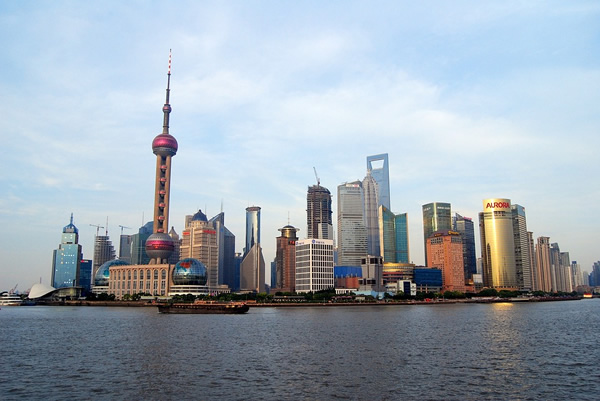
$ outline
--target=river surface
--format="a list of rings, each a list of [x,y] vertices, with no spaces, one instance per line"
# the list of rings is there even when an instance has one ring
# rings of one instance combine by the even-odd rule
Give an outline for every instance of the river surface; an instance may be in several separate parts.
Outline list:
[[[168,400],[458,400],[600,400],[600,299],[587,300],[520,304],[472,304],[347,307],[252,308],[246,315],[162,315],[152,307],[3,307],[0,311],[0,400],[127,399]]]

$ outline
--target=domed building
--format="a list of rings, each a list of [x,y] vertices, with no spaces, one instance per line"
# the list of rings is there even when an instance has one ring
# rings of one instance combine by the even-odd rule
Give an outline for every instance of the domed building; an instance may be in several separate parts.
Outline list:
[[[205,265],[197,259],[191,258],[185,258],[178,262],[173,269],[172,274],[172,284],[170,288],[170,295],[183,295],[187,294],[200,295],[209,294],[209,289],[207,285],[208,275],[208,271]]]
[[[97,294],[109,292],[110,272],[110,268],[114,266],[126,266],[130,264],[123,260],[115,259],[106,262],[99,267],[94,278],[94,283],[92,292]]]

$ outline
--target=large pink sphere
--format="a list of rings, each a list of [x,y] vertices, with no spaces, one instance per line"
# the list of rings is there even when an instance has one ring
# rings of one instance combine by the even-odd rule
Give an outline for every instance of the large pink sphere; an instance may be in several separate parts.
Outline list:
[[[176,140],[172,135],[162,133],[155,137],[152,143],[153,152],[158,155],[165,156],[169,155],[171,156],[175,155],[178,149],[178,144]]]
[[[148,237],[145,244],[146,254],[152,259],[168,259],[173,252],[175,248],[173,241],[169,235],[164,233],[154,233]]]

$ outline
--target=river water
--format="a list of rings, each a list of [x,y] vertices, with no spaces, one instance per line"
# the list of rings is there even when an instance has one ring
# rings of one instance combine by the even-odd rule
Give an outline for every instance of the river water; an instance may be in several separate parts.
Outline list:
[[[253,308],[246,315],[162,315],[153,308],[97,307],[3,307],[0,311],[0,362],[0,399],[85,399],[210,400],[400,400],[600,400],[600,346],[600,299],[523,304],[473,304],[347,307]]]

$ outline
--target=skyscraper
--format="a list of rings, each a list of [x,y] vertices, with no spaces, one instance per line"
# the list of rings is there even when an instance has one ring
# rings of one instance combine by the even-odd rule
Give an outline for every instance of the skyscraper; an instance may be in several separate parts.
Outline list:
[[[256,243],[260,243],[260,220],[261,208],[257,206],[252,206],[247,208],[246,209],[246,244],[244,250],[244,257]]]
[[[189,258],[193,258],[198,260],[204,264],[207,270],[207,284],[210,288],[214,288],[218,285],[219,261],[217,238],[217,232],[212,224],[208,222],[206,215],[200,210],[190,219],[186,219],[189,223],[182,233],[182,242],[180,248],[180,255],[182,259]]]
[[[171,56],[169,56],[169,63],[165,105],[163,107],[163,129],[162,133],[155,137],[152,143],[152,149],[156,157],[155,190],[153,234],[146,241],[146,251],[150,259],[150,264],[167,264],[169,257],[174,250],[174,244],[172,239],[167,233],[168,228],[170,191],[171,163],[171,159],[177,152],[178,148],[178,144],[175,138],[169,134],[169,116],[172,109],[169,103],[170,91],[171,61]]]
[[[333,239],[332,214],[332,201],[330,192],[328,189],[317,184],[309,187],[307,193],[307,231],[306,238]]]
[[[52,276],[52,285],[55,288],[79,286],[80,270],[80,265],[82,258],[82,247],[78,243],[78,229],[73,223],[73,213],[71,215],[70,223],[64,227],[62,232],[61,241],[59,248],[53,251]]]
[[[483,280],[485,286],[498,289],[518,289],[516,269],[514,238],[512,218],[511,204],[509,199],[487,199],[483,201],[483,212],[479,214],[479,218],[483,265]]]
[[[533,289],[537,291],[552,292],[552,285],[550,261],[550,248],[549,237],[544,237],[542,236],[537,238],[536,250],[536,263],[535,276],[536,288]]]
[[[223,284],[227,285],[230,289],[233,288],[233,273],[235,265],[235,235],[225,227],[224,216],[224,212],[221,212],[209,220],[209,223],[212,224],[217,234],[217,242],[219,258],[218,265],[218,284],[222,285]]]
[[[347,266],[361,266],[361,259],[367,255],[367,231],[364,223],[362,183],[359,180],[354,182],[346,183],[338,186],[338,265]]]
[[[265,264],[260,243],[260,214],[261,208],[257,206],[246,207],[246,245],[244,249],[244,256],[240,268],[240,288],[242,291],[265,292]]]
[[[406,213],[396,215],[381,204],[378,211],[378,221],[381,255],[385,263],[409,263],[410,258],[409,249],[408,224]]]
[[[108,235],[108,231],[106,231],[104,236],[96,235],[94,245],[93,270],[94,278],[98,270],[101,265],[108,261],[116,259],[116,253],[113,245]]]
[[[526,222],[525,208],[517,204],[513,204],[511,207],[513,224],[513,228],[517,282],[518,288],[524,290],[531,291],[533,287],[532,284],[532,271],[530,263],[529,246],[529,241]]]
[[[138,233],[132,235],[131,242],[131,253],[130,251],[132,265],[143,265],[148,264],[150,259],[146,253],[145,248],[145,244],[148,237],[152,234],[153,228],[153,222],[151,221],[139,228]]]
[[[463,242],[460,233],[448,230],[434,233],[427,239],[426,250],[428,257],[428,267],[437,268],[442,271],[442,275],[443,291],[458,291],[464,293],[466,289],[465,284],[463,261]]]
[[[380,255],[381,253],[380,247],[379,222],[378,214],[379,202],[378,185],[374,177],[372,176],[371,171],[368,170],[365,178],[363,179],[362,184],[364,204],[364,219],[367,232],[367,251],[369,255]]]
[[[298,229],[297,229],[290,225],[287,225],[280,229],[281,235],[276,238],[276,253],[275,262],[276,280],[275,285],[277,290],[285,292],[295,292],[295,245],[298,239],[297,234]]]
[[[471,218],[462,216],[460,214],[456,213],[452,219],[453,225],[453,230],[460,233],[461,235],[463,246],[463,262],[465,283],[473,281],[473,275],[477,273],[475,243],[474,224]]]
[[[121,234],[120,236],[119,253],[119,259],[122,260],[126,261],[127,263],[131,263],[131,244],[132,236],[130,235]]]
[[[450,203],[434,202],[432,203],[422,205],[424,238],[424,247],[425,249],[427,240],[434,232],[441,231],[447,231],[452,229],[451,208]],[[427,254],[425,251],[425,263],[427,266]]]
[[[385,206],[389,210],[391,210],[390,188],[389,179],[388,153],[369,156],[367,156],[367,172],[374,178],[377,183],[378,193],[378,206],[381,205]]]

